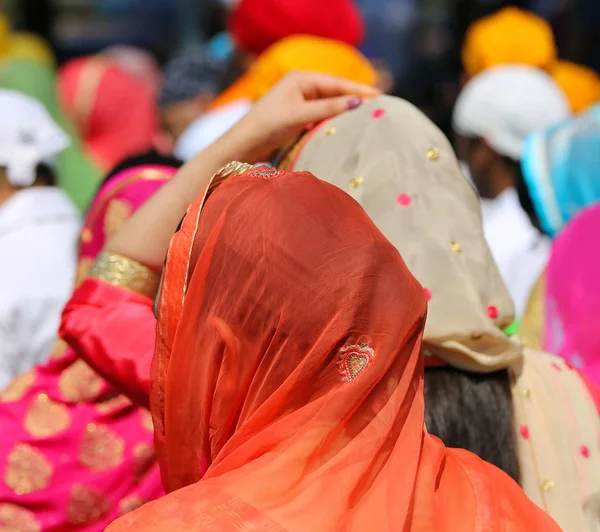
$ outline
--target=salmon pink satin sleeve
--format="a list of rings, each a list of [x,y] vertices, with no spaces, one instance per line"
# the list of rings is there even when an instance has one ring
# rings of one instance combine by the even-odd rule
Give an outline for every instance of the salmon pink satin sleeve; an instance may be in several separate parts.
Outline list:
[[[77,353],[111,384],[137,403],[147,407],[149,403],[150,368],[154,350],[156,321],[153,312],[153,300],[126,288],[113,285],[103,280],[91,277],[86,279],[75,291],[63,312],[60,335]]]

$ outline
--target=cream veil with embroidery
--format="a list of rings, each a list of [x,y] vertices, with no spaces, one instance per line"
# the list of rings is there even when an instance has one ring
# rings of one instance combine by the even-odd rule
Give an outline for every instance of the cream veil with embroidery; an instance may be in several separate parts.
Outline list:
[[[600,458],[598,444],[600,420],[591,398],[578,374],[555,357],[522,348],[518,340],[508,338],[502,331],[513,319],[513,304],[484,239],[478,199],[470,184],[463,178],[451,146],[440,130],[412,105],[400,99],[382,96],[317,127],[294,148],[282,165],[295,171],[307,170],[345,190],[360,203],[383,233],[398,249],[429,297],[429,309],[425,332],[427,351],[451,365],[468,371],[487,372],[510,368],[513,379],[513,397],[522,486],[533,501],[546,510],[564,530],[571,532],[600,531]]]

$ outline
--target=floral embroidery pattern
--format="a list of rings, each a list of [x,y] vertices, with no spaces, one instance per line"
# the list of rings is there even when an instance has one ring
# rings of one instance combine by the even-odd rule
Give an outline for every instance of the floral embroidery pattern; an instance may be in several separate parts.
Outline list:
[[[8,503],[0,504],[0,530],[8,532],[41,532],[41,525],[36,519],[34,513],[26,509],[16,505]]]
[[[6,485],[13,490],[18,495],[25,495],[46,488],[49,484],[53,471],[53,466],[45,457],[31,446],[23,443],[19,443],[13,448],[12,452],[8,455],[6,468],[4,478]]]
[[[99,394],[103,383],[102,379],[82,360],[77,360],[74,364],[63,372],[59,380],[59,386],[63,399],[76,403],[78,402],[93,401]]]
[[[35,380],[35,376],[32,370],[31,372],[24,373],[15,378],[0,394],[0,402],[7,403],[15,402],[21,400],[33,384]]]
[[[69,523],[76,526],[89,525],[97,522],[105,517],[110,510],[110,502],[106,496],[97,490],[93,488],[80,485],[75,485],[72,489],[67,507],[67,518]]]
[[[127,201],[119,199],[113,199],[109,204],[105,215],[104,226],[104,234],[107,239],[115,233],[131,215],[133,209],[131,204]]]
[[[32,436],[36,438],[47,438],[63,431],[69,426],[71,421],[69,412],[66,406],[60,404],[49,399],[47,395],[42,393],[38,395],[32,403],[25,416],[23,423],[24,429]]]
[[[97,426],[89,423],[81,441],[79,456],[79,462],[86,467],[93,471],[102,472],[122,464],[125,444],[123,439],[107,427],[102,425]]]
[[[353,345],[347,346],[341,349],[338,357],[337,366],[343,382],[350,382],[357,378],[368,366],[375,356],[374,350],[363,343],[359,345]]]

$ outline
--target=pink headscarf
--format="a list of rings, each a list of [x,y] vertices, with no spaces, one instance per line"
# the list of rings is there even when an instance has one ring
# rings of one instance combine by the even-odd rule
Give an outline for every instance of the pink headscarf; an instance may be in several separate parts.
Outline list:
[[[94,56],[70,61],[61,68],[58,77],[58,86],[61,103],[66,113],[75,124],[88,153],[102,170],[107,171],[127,157],[144,152],[152,147],[158,128],[158,115],[155,96],[143,82],[123,69],[115,62],[103,56]]]
[[[600,203],[583,210],[565,227],[554,241],[546,276],[546,317],[544,326],[543,343],[544,350],[557,354],[593,380],[596,384],[600,384],[600,276],[598,272],[600,265],[600,252],[595,244],[600,234]]]

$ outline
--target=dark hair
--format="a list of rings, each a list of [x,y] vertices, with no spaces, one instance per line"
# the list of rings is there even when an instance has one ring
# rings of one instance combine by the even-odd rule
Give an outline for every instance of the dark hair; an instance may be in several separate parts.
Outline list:
[[[514,425],[510,377],[507,370],[486,374],[479,374],[463,371],[449,366],[426,368],[424,381],[425,395],[425,421],[428,431],[439,438],[449,447],[467,449],[486,461],[501,469],[519,483],[520,476]]]
[[[52,168],[48,165],[44,163],[39,163],[36,168],[36,179],[44,185],[49,186],[57,186],[56,176]]]
[[[102,181],[101,186],[108,182],[112,178],[125,171],[140,166],[148,165],[165,166],[175,168],[180,168],[184,162],[172,156],[166,156],[160,154],[156,151],[152,149],[147,152],[132,156],[125,159],[112,169],[108,173]]]
[[[524,177],[522,172],[522,168],[520,162],[514,160],[509,157],[504,156],[503,158],[504,162],[515,176],[515,186],[517,190],[521,206],[525,212],[526,212],[532,223],[538,230],[542,231],[540,222],[534,207],[532,199]]]

